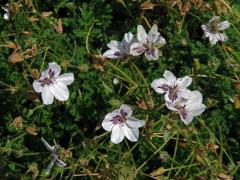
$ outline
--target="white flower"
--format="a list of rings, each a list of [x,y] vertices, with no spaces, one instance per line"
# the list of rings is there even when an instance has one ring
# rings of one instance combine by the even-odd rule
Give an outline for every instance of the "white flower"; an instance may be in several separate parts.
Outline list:
[[[188,76],[186,76],[182,78],[176,78],[174,74],[171,72],[166,70],[163,75],[164,78],[160,78],[155,80],[151,83],[151,87],[158,93],[162,94],[165,93],[165,100],[170,102],[174,102],[179,99],[183,97],[183,98],[188,99],[191,93],[191,91],[186,88],[192,83],[192,78]]]
[[[201,27],[204,32],[204,37],[209,38],[210,43],[211,45],[215,45],[218,41],[222,41],[223,42],[228,40],[228,38],[226,34],[225,33],[221,33],[218,31],[222,31],[230,27],[230,23],[228,21],[218,22],[220,21],[220,17],[216,16],[214,16],[206,25],[202,25]]]
[[[174,103],[168,102],[166,102],[168,109],[175,111],[179,113],[182,121],[187,125],[193,120],[193,117],[197,116],[203,113],[206,107],[203,103],[202,105],[202,94],[198,91],[192,91],[191,93],[191,97],[188,99],[181,98],[179,101],[175,101]]]
[[[133,56],[137,56],[143,53],[145,53],[145,57],[149,60],[157,60],[160,54],[158,48],[162,47],[166,42],[164,38],[162,37],[158,31],[157,25],[153,25],[148,34],[146,32],[143,26],[142,25],[138,25],[137,30],[137,38],[139,42],[133,43],[130,48],[130,52]]]
[[[73,73],[67,73],[60,75],[61,69],[61,68],[57,63],[53,62],[48,64],[50,65],[49,66],[47,70],[43,71],[39,80],[35,80],[33,83],[33,87],[36,92],[41,93],[41,96],[44,104],[52,104],[54,100],[54,97],[59,100],[61,101],[65,101],[68,99],[69,95],[69,91],[67,85],[68,85],[72,84],[74,80],[74,76]]]
[[[135,41],[132,33],[128,32],[129,33],[125,33],[124,36],[123,40],[121,42],[119,41],[114,40],[110,41],[107,45],[109,49],[102,55],[105,57],[112,59],[123,59],[128,57],[129,55],[130,57],[130,45]]]
[[[50,146],[45,140],[42,136],[41,139],[41,140],[48,151],[49,150],[51,153],[51,155],[53,158],[49,164],[46,170],[46,174],[50,174],[49,173],[54,163],[56,163],[57,166],[61,167],[65,167],[67,164],[63,162],[63,161],[58,158],[57,150],[59,147],[59,146],[55,144],[54,146]]]
[[[10,21],[10,13],[9,8],[9,4],[8,3],[3,7],[1,8],[5,11],[4,15],[4,19],[8,21],[9,19]]]
[[[126,138],[133,142],[135,142],[137,141],[139,136],[139,132],[138,128],[139,128],[145,125],[145,121],[143,120],[139,120],[133,117],[132,116],[132,109],[128,106],[124,104],[119,107],[121,108],[115,110],[110,113],[107,114],[104,119],[102,123],[102,127],[107,131],[112,131],[111,137],[111,141],[116,144],[120,143],[124,138],[126,135]]]

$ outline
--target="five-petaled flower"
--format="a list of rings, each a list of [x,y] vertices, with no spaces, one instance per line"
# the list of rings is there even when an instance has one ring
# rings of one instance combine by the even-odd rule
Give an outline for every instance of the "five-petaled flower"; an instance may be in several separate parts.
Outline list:
[[[210,43],[211,45],[215,45],[218,41],[222,41],[223,42],[228,40],[227,34],[219,32],[220,31],[222,31],[230,27],[230,23],[227,21],[220,22],[220,17],[218,16],[214,16],[206,25],[202,25],[201,27],[204,32],[204,37],[209,38]]]
[[[202,99],[203,101],[202,94],[198,91],[191,91],[191,95],[189,98],[189,99],[182,98],[178,101],[173,102],[175,103],[167,102],[166,100],[166,104],[169,110],[175,111],[179,113],[182,121],[187,125],[193,120],[193,117],[197,116],[201,114],[202,114],[205,109],[206,108],[204,104],[202,104]]]
[[[166,70],[163,75],[164,78],[160,78],[155,80],[151,83],[151,86],[156,92],[161,94],[165,93],[165,101],[171,102],[172,103],[181,98],[189,98],[189,97],[191,93],[187,88],[192,82],[192,78],[188,76],[186,76],[182,78],[176,78],[174,74],[171,72]]]
[[[35,80],[33,83],[33,87],[36,92],[41,93],[41,96],[44,104],[52,104],[54,100],[54,97],[59,100],[61,101],[65,101],[68,99],[69,95],[69,91],[67,85],[68,85],[72,84],[74,80],[74,76],[73,73],[67,73],[60,75],[61,69],[61,68],[57,63],[53,62],[48,64],[50,65],[49,66],[47,70],[43,71],[39,80]]]
[[[156,60],[158,59],[160,54],[159,49],[161,47],[166,44],[166,42],[164,38],[162,37],[158,31],[157,25],[153,25],[148,34],[146,32],[143,26],[142,25],[138,25],[137,28],[137,36],[138,42],[133,43],[130,48],[130,52],[133,56],[137,56],[143,53],[145,53],[145,57],[149,60]]]
[[[120,143],[124,138],[126,135],[126,138],[133,142],[135,142],[138,140],[139,136],[139,128],[145,125],[145,121],[143,120],[139,120],[133,117],[132,116],[132,109],[128,106],[124,104],[119,107],[121,108],[115,110],[110,113],[107,114],[104,119],[102,123],[102,127],[107,131],[112,131],[111,137],[111,141],[116,144]]]
[[[55,144],[54,146],[49,145],[42,136],[41,139],[41,140],[46,148],[46,149],[50,151],[51,153],[52,158],[53,158],[49,164],[46,170],[46,174],[50,174],[49,173],[51,169],[54,164],[55,162],[57,166],[61,167],[65,167],[67,164],[58,158],[58,155],[57,150],[59,147],[59,146]]]
[[[127,58],[132,55],[130,55],[130,46],[135,40],[132,33],[128,32],[129,33],[125,33],[124,36],[123,40],[121,42],[119,41],[114,40],[110,41],[107,45],[109,49],[102,55],[110,59],[122,59]]]

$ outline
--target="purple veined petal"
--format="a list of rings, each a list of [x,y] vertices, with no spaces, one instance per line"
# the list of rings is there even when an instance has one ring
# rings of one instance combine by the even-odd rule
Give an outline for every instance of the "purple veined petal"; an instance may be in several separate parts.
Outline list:
[[[117,49],[113,49],[109,50],[106,50],[108,51],[104,52],[103,56],[110,59],[119,59],[123,57],[121,52]]]
[[[179,115],[180,113],[180,117],[182,121],[182,123],[183,121],[185,125],[187,125],[191,123],[193,119],[193,115],[192,117],[191,114],[187,112],[183,112],[182,114],[180,111]]]
[[[57,158],[56,161],[56,165],[63,168],[63,167],[67,166],[67,164],[61,160]]]
[[[173,91],[175,92],[169,91],[167,92],[166,92],[165,96],[164,94],[165,101],[173,103],[178,99],[179,99],[177,92]]]
[[[218,40],[224,42],[228,40],[228,36],[224,33],[218,33],[217,36]]]
[[[58,82],[54,83],[55,84],[49,86],[49,89],[54,96],[55,97],[60,101],[66,101],[68,99],[69,95],[69,91],[67,87],[64,83],[60,82]]]
[[[169,110],[176,111],[178,112],[178,108],[177,110],[175,103],[169,102],[170,101],[165,101],[165,104]]]
[[[151,84],[151,86],[156,92],[161,94],[167,92],[165,91],[169,91],[169,86],[168,88],[167,81],[165,79],[161,78],[157,79],[155,79]]]
[[[143,44],[147,44],[147,34],[143,26],[142,25],[138,25],[137,28],[137,38],[139,42]]]
[[[123,126],[124,136],[125,134],[126,138],[132,142],[136,142],[138,140],[139,136],[139,132],[138,128],[130,128],[127,126]]]
[[[51,69],[54,73],[54,75],[55,77],[59,75],[61,71],[61,67],[55,62],[51,62],[53,63],[49,63],[48,66],[49,66],[48,69],[50,70]]]
[[[133,117],[129,117],[128,119],[127,117],[126,124],[132,128],[139,128],[144,126],[145,125],[145,121],[143,120],[139,120]]]
[[[158,49],[154,47],[154,48],[151,49],[147,51],[145,51],[145,57],[149,60],[158,60],[159,56]]]
[[[57,77],[56,80],[56,81],[64,83],[65,85],[69,85],[73,83],[74,79],[74,74],[72,73],[67,73],[63,74]]]
[[[215,34],[210,34],[209,37],[209,41],[211,45],[215,45],[218,41],[218,37],[216,32]]]
[[[124,104],[122,104],[119,109],[119,112],[122,116],[127,118],[132,116],[132,112],[133,112],[131,108],[128,106]]]
[[[186,88],[191,85],[192,81],[192,78],[188,76],[186,76],[182,78],[178,78],[175,84],[178,85],[179,88]]]
[[[217,26],[217,29],[220,31],[224,30],[230,27],[230,23],[227,21],[222,21],[224,22],[220,22]]]
[[[40,139],[46,148],[48,150],[53,153],[54,151],[55,153],[55,149],[54,146],[49,145],[46,140],[42,137],[40,138],[42,139]]]
[[[114,113],[116,112],[112,113],[109,113],[107,114],[102,122],[102,126],[104,130],[105,129],[107,131],[112,131],[113,126],[115,125],[112,120],[113,118],[114,117],[120,114],[118,113]]]
[[[56,161],[55,157],[54,159],[52,159],[50,163],[48,165],[46,170],[46,174],[49,174],[51,170],[52,167]]]
[[[45,85],[42,90],[41,96],[44,104],[46,105],[51,104],[53,103],[54,99],[54,97],[50,90],[48,85]]]
[[[134,56],[138,56],[147,50],[146,49],[143,45],[144,44],[139,43],[135,42],[137,43],[133,43],[130,47],[130,54],[132,54]]]
[[[43,87],[39,81],[38,80],[34,80],[33,85],[34,92],[35,91],[39,93],[41,93],[43,89]]]
[[[124,139],[124,135],[123,126],[115,125],[112,129],[111,140],[114,144],[118,144]]]
[[[166,69],[163,75],[164,78],[168,81],[168,85],[170,86],[174,86],[175,84],[176,79],[175,75],[171,72],[167,70]]]

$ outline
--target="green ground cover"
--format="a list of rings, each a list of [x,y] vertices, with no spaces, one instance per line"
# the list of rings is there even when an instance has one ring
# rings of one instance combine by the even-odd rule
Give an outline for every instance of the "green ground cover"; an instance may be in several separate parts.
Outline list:
[[[216,0],[212,1],[194,0],[136,0],[132,1],[122,0],[113,1],[103,0],[82,1],[70,0],[55,1],[19,0],[9,2],[8,8],[10,15],[8,20],[4,19],[5,10],[1,8],[0,21],[0,115],[0,179],[160,179],[219,179],[223,180],[240,179],[240,40],[240,0]],[[200,116],[195,117],[189,125],[184,124],[177,113],[168,109],[165,104],[164,95],[156,93],[151,86],[152,81],[163,76],[165,70],[171,71],[178,77],[188,76],[192,78],[191,90],[201,91],[206,109]],[[102,54],[108,49],[107,44],[112,40],[121,41],[125,33],[132,32],[136,38],[137,25],[141,25],[148,31],[155,24],[167,43],[161,48],[162,54],[156,61],[149,61],[144,55],[128,58],[123,60],[103,58]],[[74,73],[74,82],[68,86],[70,93],[68,100],[63,102],[55,100],[51,105],[44,105],[40,94],[35,92],[33,88],[33,81],[39,78],[42,71],[47,69],[50,62],[56,62],[62,67],[62,73]],[[106,131],[102,128],[102,122],[106,114],[120,107],[123,103],[133,108],[133,116],[145,121],[145,126],[139,129],[140,133],[138,141],[133,143],[125,138],[121,143],[115,144],[110,141],[111,133]],[[214,16],[220,16],[221,21],[229,21],[231,25],[225,32],[229,40],[211,45],[208,39],[203,37],[203,31],[201,25],[206,24]],[[54,165],[47,176],[46,169],[52,158],[50,153],[40,140],[42,136],[51,145],[55,143],[61,146],[56,154],[68,165],[63,168]],[[6,5],[7,1],[0,1],[1,7]]]

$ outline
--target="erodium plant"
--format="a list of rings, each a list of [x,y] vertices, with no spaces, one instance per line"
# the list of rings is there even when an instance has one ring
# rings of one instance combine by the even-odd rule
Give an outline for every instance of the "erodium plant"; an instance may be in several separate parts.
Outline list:
[[[206,1],[193,0],[189,1],[178,0],[166,1],[123,1],[91,0],[87,3],[80,1],[45,1],[47,2],[18,0],[1,4],[0,25],[1,29],[0,44],[0,98],[1,102],[0,151],[1,162],[0,171],[0,179],[80,179],[162,179],[219,179],[223,180],[240,179],[239,171],[240,151],[239,115],[240,103],[240,55],[239,50],[240,28],[240,7],[236,0]]]

